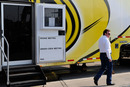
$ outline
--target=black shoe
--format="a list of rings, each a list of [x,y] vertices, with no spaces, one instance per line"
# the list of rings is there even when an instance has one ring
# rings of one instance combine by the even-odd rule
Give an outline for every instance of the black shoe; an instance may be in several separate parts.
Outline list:
[[[112,84],[107,84],[108,86],[115,85],[114,83],[110,83]]]
[[[99,86],[98,85],[98,82],[94,77],[94,81],[95,85]]]

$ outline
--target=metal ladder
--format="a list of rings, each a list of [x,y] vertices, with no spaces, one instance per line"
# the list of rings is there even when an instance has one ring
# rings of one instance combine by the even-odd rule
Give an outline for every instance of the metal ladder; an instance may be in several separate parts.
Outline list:
[[[2,43],[2,38],[3,38],[7,45],[7,55],[6,55],[2,46],[3,45],[0,45],[0,49],[2,53],[0,54],[3,54],[5,59],[6,59],[7,63],[7,84],[8,86],[10,84],[9,79],[9,44],[5,36],[3,34],[2,36],[2,31],[0,32],[1,34],[0,35],[0,39]]]

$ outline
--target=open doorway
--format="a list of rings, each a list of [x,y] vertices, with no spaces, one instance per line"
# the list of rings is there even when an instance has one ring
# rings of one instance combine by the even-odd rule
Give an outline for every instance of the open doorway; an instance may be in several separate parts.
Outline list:
[[[2,27],[4,28],[2,28],[4,32],[4,35],[7,39],[9,43],[9,51],[10,65],[14,65],[27,64],[31,64],[32,62],[32,9],[31,5],[25,4],[18,4],[6,3],[2,3],[2,12],[1,10],[2,16],[1,15],[2,21]],[[7,52],[6,49],[6,45],[3,41],[2,45],[3,44],[5,52]],[[3,59],[3,63],[6,63],[6,60]]]

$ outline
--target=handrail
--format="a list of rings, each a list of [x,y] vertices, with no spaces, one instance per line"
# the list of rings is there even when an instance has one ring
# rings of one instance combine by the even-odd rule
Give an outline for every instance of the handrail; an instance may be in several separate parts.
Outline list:
[[[2,36],[2,39],[3,37],[7,45],[7,57],[6,55],[2,47],[1,45],[0,48],[3,54],[7,61],[7,85],[9,85],[9,44],[5,36]]]

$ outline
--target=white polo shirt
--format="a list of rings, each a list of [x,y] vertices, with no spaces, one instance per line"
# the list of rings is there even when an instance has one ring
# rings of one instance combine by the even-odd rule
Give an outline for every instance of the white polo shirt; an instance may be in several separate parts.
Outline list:
[[[99,47],[100,53],[106,53],[108,58],[108,59],[112,59],[111,56],[111,51],[112,53],[111,48],[111,44],[108,37],[104,35],[105,36],[102,36],[99,40]]]

